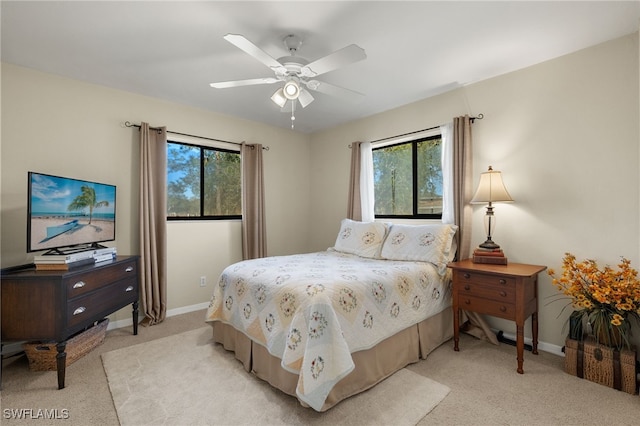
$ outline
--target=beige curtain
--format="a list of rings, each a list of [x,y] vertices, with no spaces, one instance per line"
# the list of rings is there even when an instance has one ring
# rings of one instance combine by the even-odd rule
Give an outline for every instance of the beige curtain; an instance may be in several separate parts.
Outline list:
[[[251,259],[265,257],[267,256],[266,239],[265,200],[264,187],[263,164],[263,149],[261,144],[255,144],[249,145],[242,142],[241,149],[242,175],[242,243],[243,259]]]
[[[454,210],[455,224],[459,226],[457,235],[458,241],[458,259],[470,259],[471,247],[472,211],[470,203],[473,193],[472,144],[472,133],[471,126],[472,122],[469,115],[453,118],[453,166]],[[462,329],[468,333],[497,345],[498,340],[483,317],[474,312],[462,311]]]
[[[454,205],[454,217],[455,223],[459,228],[457,236],[458,240],[458,259],[466,259],[470,257],[471,227],[472,208],[469,202],[473,195],[472,141],[471,118],[466,115],[461,117],[455,117],[453,120],[453,165]]]
[[[361,142],[355,142],[351,144],[351,163],[348,200],[347,213],[347,218],[358,221],[362,221],[361,194],[360,176],[361,174]]]
[[[140,201],[139,206],[141,269],[140,279],[142,311],[145,316],[141,325],[152,325],[162,322],[166,316],[166,296],[167,292],[166,273],[166,179],[167,161],[166,157],[167,145],[166,128],[150,128],[148,123],[142,122],[140,129]]]

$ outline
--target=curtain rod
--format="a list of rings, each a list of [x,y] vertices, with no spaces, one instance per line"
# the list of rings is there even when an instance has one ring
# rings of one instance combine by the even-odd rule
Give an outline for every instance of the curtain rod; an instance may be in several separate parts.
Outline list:
[[[237,145],[242,145],[242,143],[235,142],[218,139],[200,136],[167,130],[166,132],[172,134],[196,138],[206,140],[227,143]],[[135,127],[140,129],[141,125],[137,124],[133,124],[127,120],[124,124],[125,127]],[[266,146],[262,149],[268,151],[270,147]],[[154,127],[149,128],[155,130],[160,130],[160,128]]]
[[[405,133],[383,138],[376,140],[370,142],[372,143],[381,142],[387,140],[410,135],[427,131],[438,129],[441,126],[434,126],[432,127],[423,129]],[[483,114],[481,113],[477,115],[479,116],[474,117],[470,117],[471,123],[473,123],[476,119],[479,120],[483,119]],[[351,148],[351,145],[349,145],[349,148]]]

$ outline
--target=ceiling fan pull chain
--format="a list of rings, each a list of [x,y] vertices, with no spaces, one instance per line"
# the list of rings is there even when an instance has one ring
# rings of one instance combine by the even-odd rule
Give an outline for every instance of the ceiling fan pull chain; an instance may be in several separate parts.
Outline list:
[[[292,107],[291,114],[291,128],[294,129],[294,125],[295,117],[294,112],[295,114],[295,105],[296,101],[294,100],[292,100],[291,103]]]

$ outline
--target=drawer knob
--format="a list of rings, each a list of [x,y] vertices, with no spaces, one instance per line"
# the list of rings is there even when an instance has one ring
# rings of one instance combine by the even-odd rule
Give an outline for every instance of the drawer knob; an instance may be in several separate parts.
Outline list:
[[[82,281],[79,281],[75,283],[73,287],[75,289],[84,287],[86,284],[86,283]]]
[[[471,303],[469,299],[467,299],[463,302],[468,305]]]
[[[506,280],[504,279],[500,279],[499,282],[500,284],[504,285],[506,284]]]
[[[469,279],[470,278],[470,274],[468,273],[464,273],[464,275],[463,275],[465,279]]]
[[[128,266],[125,270],[125,272],[129,272],[133,271],[134,267],[133,269],[133,266]]]
[[[470,286],[468,284],[464,286],[464,289],[468,291],[470,290]]]
[[[507,308],[505,306],[501,306],[500,309],[501,312],[506,312]]]
[[[129,286],[124,290],[127,292],[133,291],[134,289],[134,287],[133,286]]]
[[[505,297],[507,296],[507,293],[504,291],[500,291],[500,296]]]
[[[86,309],[86,308],[82,306],[74,310],[73,315],[75,315],[82,314]]]

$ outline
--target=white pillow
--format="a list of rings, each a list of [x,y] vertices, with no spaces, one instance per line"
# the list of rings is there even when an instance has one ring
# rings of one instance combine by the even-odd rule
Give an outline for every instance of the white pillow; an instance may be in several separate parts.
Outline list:
[[[382,258],[392,260],[425,261],[435,264],[441,273],[446,272],[446,265],[455,254],[454,237],[458,227],[454,225],[446,224],[412,225],[393,224],[390,229],[381,251]]]
[[[343,219],[341,223],[341,227],[335,243],[334,249],[341,252],[355,254],[362,257],[373,258],[380,258],[380,251],[388,229],[387,224],[376,222],[360,222],[347,219]]]

